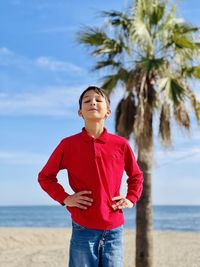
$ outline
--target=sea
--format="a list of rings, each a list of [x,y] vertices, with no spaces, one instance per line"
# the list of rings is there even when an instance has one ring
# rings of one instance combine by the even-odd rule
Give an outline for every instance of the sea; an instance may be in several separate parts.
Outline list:
[[[54,228],[71,227],[71,222],[70,213],[62,206],[0,206],[0,227],[49,227]],[[200,206],[176,206],[158,205],[153,207],[153,229],[163,231],[185,231],[200,232]],[[124,209],[125,223],[125,229],[135,229],[135,221],[136,213],[135,209]]]

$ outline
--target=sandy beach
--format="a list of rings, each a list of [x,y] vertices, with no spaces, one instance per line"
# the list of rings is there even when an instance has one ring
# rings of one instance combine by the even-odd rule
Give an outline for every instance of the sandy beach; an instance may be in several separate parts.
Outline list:
[[[0,228],[0,267],[67,267],[69,242],[71,234],[71,229],[57,228]],[[199,250],[200,246],[200,233],[192,232],[162,232],[154,231],[154,267],[200,267],[200,254]],[[135,232],[130,230],[125,230],[124,235],[124,267],[134,267],[135,239]]]

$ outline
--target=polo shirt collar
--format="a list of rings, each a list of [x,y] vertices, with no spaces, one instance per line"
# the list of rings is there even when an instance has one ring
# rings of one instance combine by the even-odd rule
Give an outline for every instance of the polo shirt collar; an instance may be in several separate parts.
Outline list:
[[[103,133],[97,138],[93,138],[86,130],[84,126],[82,129],[81,135],[84,140],[84,141],[88,142],[94,140],[94,139],[104,143],[106,143],[107,139],[108,141],[108,135],[109,137],[107,129],[104,126],[104,130]]]

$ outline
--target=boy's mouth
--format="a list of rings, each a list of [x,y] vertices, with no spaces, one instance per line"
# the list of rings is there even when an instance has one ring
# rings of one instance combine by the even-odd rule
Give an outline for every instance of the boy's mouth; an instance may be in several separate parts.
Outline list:
[[[89,109],[89,111],[97,111],[97,109],[96,109],[92,108],[94,109]]]

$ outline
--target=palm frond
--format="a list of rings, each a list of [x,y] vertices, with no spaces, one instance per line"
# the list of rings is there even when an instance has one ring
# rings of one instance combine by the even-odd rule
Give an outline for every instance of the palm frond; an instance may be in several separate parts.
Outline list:
[[[196,118],[198,123],[200,124],[200,103],[197,99],[195,95],[192,90],[188,87],[187,88],[187,94],[189,98],[195,114]]]
[[[160,3],[156,4],[152,3],[152,11],[150,15],[150,21],[151,25],[158,25],[158,24],[163,17],[165,12],[166,4],[164,3]]]
[[[196,46],[194,42],[190,41],[190,39],[186,36],[182,35],[181,37],[180,34],[174,34],[174,36],[172,38],[173,43],[175,44],[177,48],[181,49],[188,48],[188,49],[192,49],[196,48]]]
[[[118,134],[119,134],[119,130],[120,132],[122,131],[118,129],[119,127],[119,122],[122,111],[122,107],[124,100],[124,98],[122,98],[119,102],[116,108],[115,115],[115,133]]]
[[[200,125],[200,102],[198,101],[196,101],[194,106],[192,107],[194,107],[194,111],[196,116],[197,121]]]
[[[110,94],[113,90],[114,89],[116,88],[117,84],[120,80],[118,76],[119,75],[108,75],[104,77],[103,78],[104,81],[101,87],[105,89],[109,95],[110,95]]]
[[[127,97],[122,99],[119,103],[116,110],[115,123],[115,130],[117,134],[129,139],[130,135],[133,131],[133,127],[136,113],[136,103],[134,94],[132,93],[133,92],[129,93]]]
[[[99,28],[93,28],[87,27],[86,29],[81,32],[80,31],[77,35],[77,41],[87,47],[92,49],[92,53],[91,51],[92,56],[103,56],[108,55],[109,59],[113,59],[116,55],[121,54],[124,50],[128,51],[128,48],[123,41],[123,38],[118,38],[114,39],[109,37],[106,33],[106,32]]]
[[[145,72],[142,76],[141,74],[140,81],[136,89],[137,97],[137,110],[134,123],[133,131],[137,146],[139,147],[143,146],[145,150],[146,149],[150,148],[152,145],[152,128],[153,108],[152,103],[149,102],[149,90],[147,80],[148,78]]]
[[[92,55],[97,56],[107,54],[109,54],[111,58],[112,57],[116,55],[116,54],[120,54],[125,47],[124,43],[113,39],[108,38],[106,39],[105,39],[101,45],[100,47],[99,45],[97,49],[93,51]]]
[[[135,119],[134,123],[133,132],[136,143],[138,147],[143,147],[144,150],[148,150],[152,146],[153,138],[152,140],[153,128],[152,124],[153,114],[153,110],[151,104],[150,106],[148,102],[142,102],[144,103],[138,102],[136,116],[135,114]]]
[[[142,0],[144,1],[138,0],[140,1],[136,1],[133,12],[133,22],[131,23],[130,30],[130,37],[132,41],[132,43],[136,43],[142,46],[140,47],[143,48],[147,47],[147,50],[151,50],[152,48],[152,40],[151,36],[147,22],[146,18],[149,11],[150,5],[148,8],[148,1]]]
[[[138,64],[141,68],[143,70],[148,73],[154,72],[155,74],[157,71],[157,70],[161,69],[166,62],[164,58],[152,58],[144,57],[146,58],[141,58],[141,60],[137,62]]]
[[[193,77],[199,79],[200,79],[200,66],[192,66],[194,67],[189,67],[185,69],[186,72],[189,77]]]
[[[112,18],[116,19],[114,18],[120,18],[124,16],[124,14],[123,13],[119,11],[112,10],[110,11],[105,11],[101,12],[101,15],[104,17],[108,17],[112,19]]]
[[[112,75],[108,75],[104,77],[103,76],[103,81],[102,88],[104,88],[108,93],[109,94],[111,93],[113,89],[115,89],[119,81],[120,82],[125,83],[127,81],[128,73],[125,68],[120,67],[122,68],[119,68],[118,72]]]
[[[194,27],[192,24],[185,21],[180,22],[182,23],[176,23],[174,30],[180,34],[181,35],[191,34],[197,32],[198,32],[199,28],[198,27]]]
[[[160,116],[159,129],[159,134],[161,138],[163,145],[168,146],[172,145],[171,144],[171,127],[170,123],[171,119],[170,112],[170,105],[166,102],[165,102],[162,104]]]
[[[179,105],[183,100],[185,96],[185,89],[176,79],[169,77],[165,78],[164,78],[159,81],[159,87],[164,93],[167,98],[175,105]]]
[[[92,27],[85,27],[83,30],[78,32],[77,35],[77,41],[82,44],[89,46],[101,46],[104,42],[104,41],[108,39],[108,37],[106,33],[102,30],[98,28]]]
[[[131,26],[130,33],[132,42],[134,43],[136,42],[142,46],[141,48],[146,46],[149,49],[151,49],[153,44],[152,45],[152,41],[150,33],[147,28],[146,24],[138,18],[136,18],[135,17],[134,22]]]
[[[98,61],[95,66],[93,70],[96,70],[107,67],[117,68],[121,66],[123,64],[120,62],[115,62],[115,61],[111,59],[109,60],[110,59],[103,61]]]
[[[194,51],[199,48],[198,47],[198,41],[197,43],[195,39],[193,34],[198,33],[198,28],[185,21],[181,19],[178,19],[173,16],[169,19],[168,23],[164,24],[165,25],[163,29],[161,30],[167,30],[168,34],[168,36],[166,46],[167,48],[171,47],[175,48],[176,52],[182,53],[184,52],[186,57],[186,55],[190,55],[192,51]]]
[[[127,78],[125,86],[126,86],[126,91],[130,92],[134,90],[135,87],[139,85],[139,83],[141,75],[141,71],[140,69],[136,67],[137,68],[131,69],[128,73]]]
[[[125,14],[121,12],[117,11],[108,11],[110,12],[105,11],[101,13],[103,17],[107,18],[109,22],[109,24],[115,27],[120,27],[125,31],[129,31],[131,21],[130,17],[129,17]]]
[[[180,127],[183,127],[188,130],[190,129],[190,119],[189,114],[184,104],[182,103],[178,104],[180,105],[174,106],[174,116],[177,123]]]

